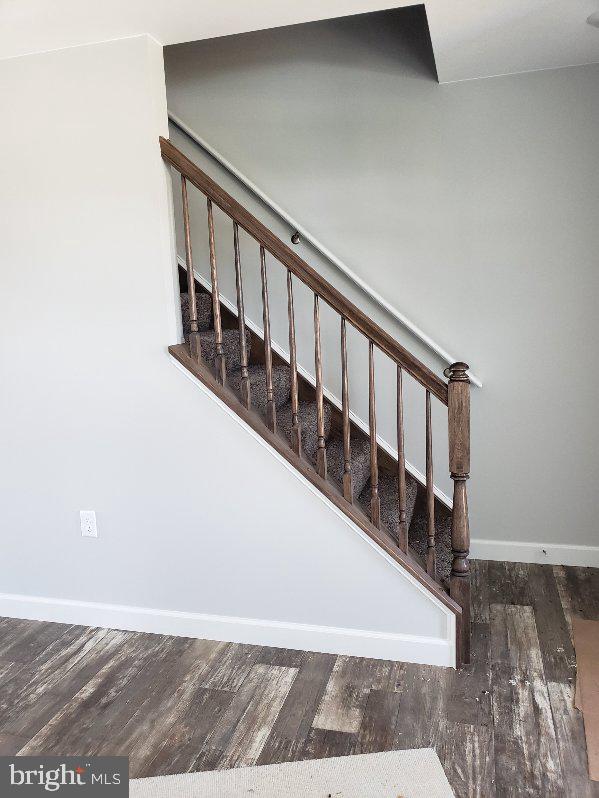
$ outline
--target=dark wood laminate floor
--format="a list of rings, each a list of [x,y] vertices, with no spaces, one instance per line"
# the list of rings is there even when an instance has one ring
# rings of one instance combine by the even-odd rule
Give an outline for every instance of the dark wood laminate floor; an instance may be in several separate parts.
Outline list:
[[[129,754],[132,777],[426,746],[435,747],[458,797],[599,796],[599,783],[588,782],[582,717],[573,707],[575,665],[570,626],[572,614],[599,619],[599,570],[476,561],[473,565],[475,577],[473,664],[463,671],[322,654],[10,619],[0,619],[0,754]]]

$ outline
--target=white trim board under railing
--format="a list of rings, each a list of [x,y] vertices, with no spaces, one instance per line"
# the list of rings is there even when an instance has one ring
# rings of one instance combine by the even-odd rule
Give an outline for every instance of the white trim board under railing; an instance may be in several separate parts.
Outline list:
[[[387,301],[310,233],[206,141],[199,136],[174,114],[169,111],[168,116],[171,122],[222,166],[275,213],[288,224],[292,233],[296,232],[349,279],[365,294],[425,345],[449,365],[459,360],[450,354],[401,312]],[[468,374],[472,383],[482,388],[482,380],[469,370]]]

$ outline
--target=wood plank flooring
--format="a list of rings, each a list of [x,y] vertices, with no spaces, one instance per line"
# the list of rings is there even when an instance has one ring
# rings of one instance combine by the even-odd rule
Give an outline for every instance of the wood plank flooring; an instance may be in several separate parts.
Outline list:
[[[599,619],[599,570],[474,561],[473,663],[463,671],[343,656],[0,618],[0,754],[128,754],[132,777],[428,746],[436,748],[458,798],[599,797],[599,784],[588,781],[582,716],[573,708],[575,661],[571,635],[572,615]]]

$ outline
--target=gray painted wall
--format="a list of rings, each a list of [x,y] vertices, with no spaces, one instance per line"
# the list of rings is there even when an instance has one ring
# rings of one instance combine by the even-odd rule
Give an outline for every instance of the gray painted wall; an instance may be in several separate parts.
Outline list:
[[[411,9],[181,45],[165,49],[169,108],[263,189],[372,286],[446,348],[469,362],[485,385],[473,391],[473,452],[470,488],[473,538],[499,541],[597,546],[599,428],[595,421],[599,379],[593,363],[599,335],[596,309],[599,285],[599,157],[599,65],[594,65],[446,85],[437,84],[420,10]],[[387,318],[383,325],[414,349],[414,343]],[[425,355],[438,372],[443,364]]]

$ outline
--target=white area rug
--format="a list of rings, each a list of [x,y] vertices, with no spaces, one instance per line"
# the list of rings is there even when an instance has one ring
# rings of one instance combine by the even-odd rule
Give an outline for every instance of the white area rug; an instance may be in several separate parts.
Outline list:
[[[432,749],[417,749],[332,758],[217,771],[184,774],[131,780],[130,795],[133,798],[244,798],[334,798],[455,798],[437,755]]]

